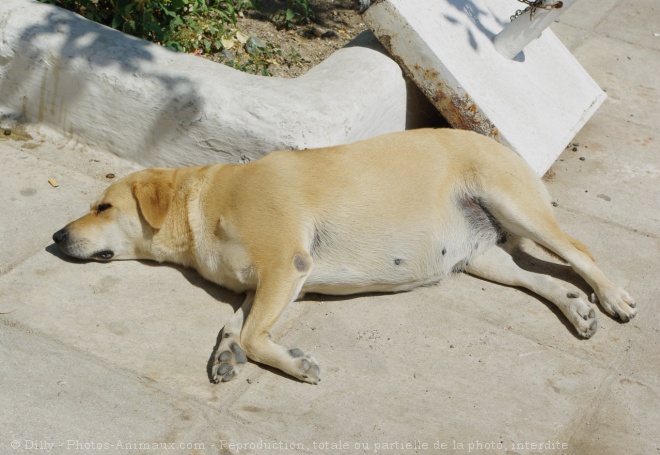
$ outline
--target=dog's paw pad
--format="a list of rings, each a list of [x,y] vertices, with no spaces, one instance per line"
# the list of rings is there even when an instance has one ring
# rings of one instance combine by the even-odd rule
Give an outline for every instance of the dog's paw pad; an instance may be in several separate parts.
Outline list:
[[[317,384],[320,380],[320,369],[318,364],[314,358],[304,354],[304,352],[296,348],[288,350],[289,355],[294,359],[294,368],[293,375],[302,381],[313,384]]]
[[[596,333],[598,325],[595,311],[592,308],[589,313],[583,316],[579,324],[576,328],[581,336],[586,339],[590,338]]]
[[[222,341],[216,352],[211,374],[211,379],[213,383],[226,382],[231,380],[240,373],[243,365],[247,362],[247,358],[243,350],[238,343],[234,342],[225,343],[225,340]]]
[[[596,332],[598,327],[595,310],[593,308],[580,298],[568,297],[571,299],[568,306],[569,310],[568,317],[575,327],[580,336],[586,339],[591,338]]]

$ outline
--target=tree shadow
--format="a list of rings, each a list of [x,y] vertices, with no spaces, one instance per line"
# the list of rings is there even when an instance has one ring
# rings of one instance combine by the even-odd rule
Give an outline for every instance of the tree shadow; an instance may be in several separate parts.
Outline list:
[[[447,4],[452,7],[459,16],[458,17],[451,14],[445,14],[444,17],[448,22],[457,26],[463,26],[466,34],[466,38],[471,46],[475,51],[479,49],[478,43],[472,28],[484,35],[491,41],[499,31],[493,30],[486,26],[484,22],[495,21],[499,26],[504,27],[506,23],[498,18],[491,10],[481,7],[473,0],[446,0]],[[472,27],[465,21],[467,20],[472,23]]]
[[[198,93],[191,79],[181,75],[174,76],[156,70],[154,64],[156,60],[151,43],[85,19],[74,13],[52,5],[36,3],[28,5],[39,17],[43,15],[45,19],[28,25],[20,31],[20,35],[9,56],[0,55],[0,98],[4,107],[10,110],[0,113],[0,120],[6,119],[25,124],[63,123],[69,134],[79,132],[66,125],[66,113],[77,108],[77,101],[84,99],[86,103],[93,103],[95,92],[104,89],[112,90],[114,82],[111,75],[105,74],[104,70],[110,68],[116,69],[127,76],[127,86],[131,86],[131,80],[148,80],[159,86],[163,92],[169,95],[167,100],[148,122],[152,127],[144,133],[144,146],[147,151],[153,150],[175,132],[177,125],[189,122],[198,117],[204,106],[203,97]],[[91,68],[91,73],[106,84],[99,88],[99,81],[90,79],[88,72],[76,71],[80,67]],[[13,13],[18,17],[24,13],[24,7],[9,11],[7,20],[11,21]],[[45,41],[58,44],[54,46],[39,46]],[[96,114],[94,109],[87,106],[92,115]],[[176,51],[162,48],[164,53]],[[116,131],[117,136],[121,138],[121,131]]]
[[[309,4],[314,16],[314,22],[324,25],[333,11],[346,10],[358,10],[358,3],[354,0],[335,0],[331,3],[324,2],[320,3],[310,0]],[[250,18],[267,22],[272,22],[272,17],[285,13],[290,7],[289,3],[285,0],[259,0],[256,5],[254,10],[248,12],[247,14]]]

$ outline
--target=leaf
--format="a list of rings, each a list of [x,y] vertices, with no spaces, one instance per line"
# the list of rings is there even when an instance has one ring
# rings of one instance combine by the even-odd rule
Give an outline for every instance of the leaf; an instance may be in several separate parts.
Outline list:
[[[292,21],[295,16],[295,14],[293,10],[291,9],[287,9],[286,13],[285,20],[289,22]]]
[[[239,31],[237,31],[236,34],[236,38],[241,44],[245,44],[248,40],[249,38],[250,37],[244,34]]]
[[[121,15],[117,14],[115,14],[111,23],[111,27],[115,29],[116,29],[120,26],[123,21]]]
[[[178,16],[175,12],[168,9],[163,6],[162,7],[162,11],[167,15],[173,18],[177,18]]]
[[[223,48],[224,47],[226,49],[231,49],[235,44],[235,40],[231,38],[224,38],[224,37],[220,39]]]

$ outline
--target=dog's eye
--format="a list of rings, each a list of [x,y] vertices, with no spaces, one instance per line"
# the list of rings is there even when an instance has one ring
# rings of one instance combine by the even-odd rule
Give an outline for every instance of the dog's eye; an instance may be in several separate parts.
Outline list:
[[[97,213],[103,212],[104,211],[112,207],[112,205],[108,203],[102,203],[98,205],[96,209]]]

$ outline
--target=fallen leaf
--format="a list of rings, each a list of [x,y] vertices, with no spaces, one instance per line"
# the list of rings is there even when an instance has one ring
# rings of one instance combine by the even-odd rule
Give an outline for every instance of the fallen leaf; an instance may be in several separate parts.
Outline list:
[[[248,40],[249,38],[250,37],[244,34],[239,31],[237,31],[236,34],[236,38],[241,44],[245,44]]]
[[[228,50],[232,48],[234,46],[235,42],[235,40],[231,38],[221,38],[221,40],[220,40],[224,48]]]

